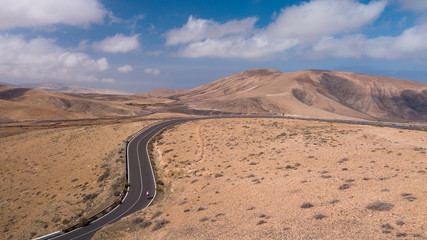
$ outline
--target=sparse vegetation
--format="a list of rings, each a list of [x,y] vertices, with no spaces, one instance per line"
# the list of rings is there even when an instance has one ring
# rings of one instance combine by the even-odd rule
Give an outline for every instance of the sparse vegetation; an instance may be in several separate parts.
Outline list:
[[[405,223],[403,221],[399,220],[397,222],[396,220],[396,225],[401,226],[403,226]]]
[[[301,204],[300,208],[306,209],[304,208],[310,208],[314,206],[314,205],[308,202],[304,202],[306,203]]]
[[[259,220],[256,225],[261,225],[267,223],[267,221],[263,220]]]
[[[133,220],[132,221],[133,224],[139,224],[143,222],[145,220],[143,218],[139,217],[138,217]]]
[[[152,231],[156,231],[164,227],[165,225],[170,223],[170,221],[165,219],[163,219],[159,221],[156,221],[152,229]]]
[[[1,144],[0,159],[5,160],[12,157],[16,163],[15,168],[11,173],[21,175],[22,179],[15,178],[11,182],[7,178],[2,180],[13,183],[17,190],[7,190],[11,200],[3,199],[0,202],[6,202],[13,214],[7,210],[0,221],[0,225],[5,226],[9,217],[15,215],[15,220],[6,227],[9,235],[13,235],[13,239],[28,239],[30,231],[37,232],[36,237],[80,223],[80,219],[84,216],[90,216],[98,211],[100,207],[108,205],[116,200],[115,192],[123,189],[122,178],[126,172],[124,162],[116,162],[116,159],[124,159],[124,139],[150,122],[128,123],[114,123],[102,121],[96,123],[80,121],[72,122],[58,122],[58,127],[47,129],[43,127],[39,129],[25,129],[18,135],[3,138],[0,131]],[[104,175],[102,181],[98,182],[98,178],[106,172],[109,168],[110,176]],[[2,171],[6,171],[9,166],[2,163]],[[0,234],[0,240],[9,238]],[[54,206],[47,211],[45,206]],[[116,181],[121,183],[114,188]],[[122,149],[122,156],[117,155]],[[42,180],[49,182],[46,186]]]
[[[152,216],[151,218],[152,220],[163,214],[163,212],[161,211],[156,211]]]
[[[83,198],[83,202],[84,202],[95,199],[98,195],[98,193],[90,193],[92,194],[85,195]]]
[[[314,214],[314,219],[317,219],[318,220],[326,218],[327,216],[323,214],[319,213],[315,215]]]
[[[83,217],[84,218],[81,218],[78,224],[78,227],[82,227],[86,226],[90,223],[87,218]]]
[[[388,203],[377,200],[375,201],[370,203],[366,206],[367,209],[377,211],[390,211],[393,207],[394,206]]]
[[[150,219],[156,211],[166,212],[153,220],[149,228],[138,227],[141,223],[122,226],[114,231],[129,238],[145,235],[156,239],[172,232],[178,239],[198,232],[197,238],[220,238],[229,234],[244,236],[242,229],[252,224],[254,231],[249,230],[252,238],[259,238],[267,232],[272,239],[280,239],[285,233],[288,238],[295,238],[303,233],[306,238],[325,237],[345,239],[353,236],[372,238],[374,232],[386,238],[395,237],[396,232],[407,233],[411,238],[420,228],[408,223],[401,226],[395,224],[397,219],[387,216],[392,213],[406,221],[408,212],[404,205],[410,203],[399,193],[408,192],[417,197],[414,204],[420,204],[424,199],[419,196],[421,187],[416,184],[405,187],[394,183],[419,181],[421,174],[417,173],[427,167],[419,158],[423,155],[409,147],[391,140],[396,136],[387,133],[395,130],[370,128],[365,126],[350,126],[342,124],[294,121],[270,119],[218,119],[184,123],[163,133],[160,141],[152,146],[156,168],[164,185],[164,191],[152,207],[143,211],[147,215],[138,215],[143,219]],[[367,199],[375,200],[380,197],[395,206],[388,214],[369,212],[374,210],[365,209]],[[163,228],[152,231],[155,221],[167,217],[171,222]],[[403,139],[398,141],[414,144],[412,136],[404,130],[398,136]],[[390,222],[396,230],[381,229],[377,221]],[[224,217],[218,216],[219,209],[228,209],[231,205],[235,209]],[[340,232],[327,232],[331,223],[338,229],[347,229]],[[313,206],[306,209],[300,207],[305,200]],[[347,184],[351,187],[340,191],[339,186]],[[362,228],[366,230],[356,236],[356,230]],[[107,233],[113,226],[101,231]],[[419,219],[419,215],[413,214],[412,218]],[[345,162],[337,163],[344,158],[348,158]],[[389,192],[380,192],[387,187]],[[387,235],[381,231],[391,231]],[[394,202],[396,196],[400,203]],[[290,229],[284,233],[283,228]],[[255,226],[261,220],[260,226]]]
[[[104,181],[106,179],[110,176],[110,169],[108,168],[106,168],[103,174],[100,176],[99,177],[97,181],[100,182]]]

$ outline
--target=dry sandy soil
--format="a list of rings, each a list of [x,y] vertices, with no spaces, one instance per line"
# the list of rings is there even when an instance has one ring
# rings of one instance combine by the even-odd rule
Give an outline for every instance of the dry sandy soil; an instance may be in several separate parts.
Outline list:
[[[154,145],[155,163],[160,184],[160,196],[153,205],[104,228],[95,235],[95,239],[397,239],[427,239],[427,132],[310,121],[275,119],[223,119],[194,121],[172,127],[163,133]]]
[[[79,215],[87,217],[113,203],[124,186],[125,160],[125,142],[128,137],[148,125],[155,122],[146,120],[137,122],[101,125],[65,127],[53,129],[23,130],[0,130],[0,224],[1,228],[0,239],[27,239],[62,229],[79,221]]]

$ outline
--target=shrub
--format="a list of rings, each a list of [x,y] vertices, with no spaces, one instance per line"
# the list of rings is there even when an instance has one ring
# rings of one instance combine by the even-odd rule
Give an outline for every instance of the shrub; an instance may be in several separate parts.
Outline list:
[[[152,231],[155,231],[160,229],[164,227],[165,225],[170,223],[170,221],[165,219],[158,221],[156,221],[156,223],[153,228]]]
[[[135,218],[132,222],[134,224],[138,224],[143,222],[145,220],[143,218],[139,217]]]
[[[310,208],[314,206],[313,204],[309,203],[304,203],[299,207],[304,208]]]
[[[101,182],[110,176],[110,169],[107,168],[103,174],[99,177],[97,181],[100,182]]]
[[[81,218],[78,224],[78,227],[84,227],[88,225],[89,225],[90,222],[89,222],[87,218],[83,217],[84,218]]]
[[[263,220],[259,220],[261,221],[258,221],[257,225],[259,225],[267,223],[267,221]]]
[[[383,202],[379,200],[372,202],[367,205],[366,208],[370,210],[379,211],[388,211],[392,209],[393,207],[394,206],[388,203]]]
[[[164,212],[161,211],[156,211],[151,218],[152,219],[154,219],[159,216]]]
[[[150,221],[145,221],[141,223],[140,226],[141,228],[145,228],[151,225],[153,223]]]
[[[319,213],[315,215],[314,214],[314,218],[318,220],[328,217],[326,215]]]
[[[87,200],[91,200],[97,197],[99,195],[96,193],[92,193],[87,195],[85,197],[84,195],[83,202],[89,201]]]

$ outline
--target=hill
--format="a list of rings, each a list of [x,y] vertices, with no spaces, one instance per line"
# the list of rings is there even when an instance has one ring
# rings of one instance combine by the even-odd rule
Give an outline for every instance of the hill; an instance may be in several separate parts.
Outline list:
[[[175,112],[204,115],[209,114],[271,114],[318,118],[392,121],[415,122],[427,122],[427,84],[423,83],[393,78],[335,71],[309,70],[288,73],[284,73],[271,69],[255,69],[242,72],[189,90],[179,89],[157,89],[144,93],[129,95],[117,94],[79,93],[68,93],[52,92],[35,89],[0,85],[0,121],[6,122],[28,120],[54,120],[145,115],[156,112],[162,113]],[[51,85],[57,87],[55,91],[61,91],[60,85]]]
[[[28,88],[22,88],[2,85],[0,88],[0,110],[1,114],[0,119],[1,122],[7,122],[31,120],[59,120],[106,117],[137,116],[151,113],[147,110],[141,106],[153,103],[164,102],[164,100],[158,99],[149,99],[135,96],[121,95],[89,94],[75,94],[51,92]]]
[[[178,94],[183,92],[187,90],[183,89],[174,89],[162,88],[158,88],[160,89],[155,89],[150,91],[136,94],[137,96],[146,97],[169,97],[169,96]]]
[[[87,87],[57,83],[25,83],[27,84],[23,84],[19,85],[19,87],[36,89],[54,92],[73,93],[81,93],[88,94],[93,93],[100,94],[121,95],[130,95],[134,93],[111,89],[110,89]]]
[[[427,121],[427,84],[423,83],[393,78],[367,75],[347,72],[312,70],[284,73],[271,69],[255,69],[239,73],[171,96],[191,109],[217,111],[233,113],[282,114],[312,117],[354,119],[382,120],[399,121]]]

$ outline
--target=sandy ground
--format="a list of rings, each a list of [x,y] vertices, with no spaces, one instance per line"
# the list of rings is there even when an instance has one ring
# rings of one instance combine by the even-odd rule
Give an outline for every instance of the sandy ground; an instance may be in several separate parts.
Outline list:
[[[140,121],[140,122],[86,126],[79,126],[40,130],[2,130],[0,137],[0,217],[0,239],[28,239],[62,229],[79,221],[79,215],[86,217],[104,208],[115,201],[117,193],[124,187],[125,159],[125,142],[128,137],[154,121]]]
[[[195,121],[175,126],[164,132],[155,145],[155,160],[161,193],[153,205],[104,228],[95,235],[95,239],[391,239],[427,239],[427,132],[309,121],[272,119],[223,119]]]

